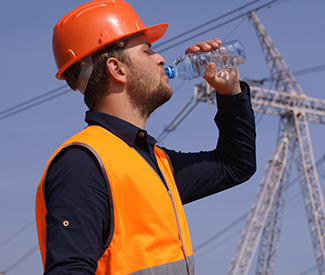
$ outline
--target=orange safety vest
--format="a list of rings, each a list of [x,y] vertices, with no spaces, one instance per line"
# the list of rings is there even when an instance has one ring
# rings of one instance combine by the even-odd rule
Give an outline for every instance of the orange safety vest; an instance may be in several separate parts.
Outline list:
[[[168,185],[168,190],[157,174],[135,149],[129,146],[122,140],[110,132],[99,126],[89,126],[68,140],[54,152],[47,164],[37,190],[36,199],[36,219],[39,242],[43,264],[45,267],[46,249],[46,223],[45,216],[47,212],[44,197],[44,186],[49,165],[54,158],[62,149],[72,145],[86,146],[96,157],[101,167],[104,178],[108,181],[111,213],[111,228],[108,247],[103,253],[98,262],[96,275],[118,274],[147,275],[173,275],[194,274],[194,268],[193,253],[186,218],[170,164],[163,150],[155,146],[154,150],[159,167]]]

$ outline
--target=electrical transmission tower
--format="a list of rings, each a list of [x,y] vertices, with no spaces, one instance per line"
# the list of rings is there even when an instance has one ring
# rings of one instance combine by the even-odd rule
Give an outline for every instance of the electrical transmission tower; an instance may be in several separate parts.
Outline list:
[[[255,111],[280,116],[280,121],[276,149],[269,160],[238,243],[235,253],[227,274],[247,274],[258,244],[260,241],[260,249],[258,255],[256,274],[274,274],[277,252],[278,248],[290,173],[293,162],[296,164],[310,232],[319,274],[325,274],[325,207],[316,167],[308,126],[308,121],[320,123],[325,123],[325,100],[316,99],[308,97],[302,90],[261,23],[255,13],[251,11],[251,16],[268,65],[270,70],[272,79],[275,85],[275,91],[268,90],[256,87],[252,87],[252,101]]]
[[[275,91],[251,85],[251,98],[253,109],[257,112],[279,116],[280,120],[278,132],[276,149],[268,161],[256,195],[249,213],[228,271],[228,275],[236,274],[247,275],[258,245],[260,243],[257,263],[256,274],[270,275],[274,273],[284,211],[292,164],[295,162],[307,216],[309,228],[319,274],[325,275],[325,207],[316,167],[308,125],[308,121],[325,124],[325,100],[318,99],[309,97],[304,93],[263,26],[254,12],[250,12],[252,19],[275,86]],[[205,83],[201,83],[195,87],[194,95],[169,124],[165,127],[164,131],[158,138],[158,142],[162,141],[167,134],[175,129],[195,106],[200,102],[215,104],[215,94],[212,87]]]

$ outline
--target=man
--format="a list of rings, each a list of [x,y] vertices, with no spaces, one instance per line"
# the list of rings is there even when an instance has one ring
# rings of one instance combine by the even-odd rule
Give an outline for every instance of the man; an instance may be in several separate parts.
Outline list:
[[[215,64],[209,64],[204,78],[218,93],[218,111],[215,120],[220,132],[217,148],[212,151],[186,154],[155,146],[155,140],[145,130],[146,121],[153,111],[171,98],[172,90],[164,73],[165,59],[150,48],[151,44],[163,36],[167,28],[167,23],[146,27],[130,5],[122,0],[93,0],[73,10],[60,20],[54,29],[53,49],[58,69],[57,78],[66,80],[72,89],[81,91],[89,110],[86,114],[87,127],[64,143],[54,153],[46,165],[36,196],[36,214],[38,234],[45,274],[133,274],[139,275],[194,274],[193,252],[185,216],[182,205],[229,188],[248,180],[255,171],[255,125],[249,97],[249,86],[240,81],[237,68],[217,73]],[[186,53],[217,49],[221,42],[218,38],[194,44],[187,49]]]

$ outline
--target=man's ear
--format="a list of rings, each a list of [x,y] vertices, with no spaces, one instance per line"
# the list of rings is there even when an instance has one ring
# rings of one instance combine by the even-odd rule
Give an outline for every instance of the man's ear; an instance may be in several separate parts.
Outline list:
[[[106,63],[106,67],[109,74],[115,80],[124,84],[126,83],[126,65],[115,58],[109,58]]]

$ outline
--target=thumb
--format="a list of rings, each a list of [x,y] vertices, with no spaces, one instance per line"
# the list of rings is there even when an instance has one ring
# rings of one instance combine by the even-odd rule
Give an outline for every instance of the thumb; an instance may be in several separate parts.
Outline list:
[[[211,86],[217,90],[219,90],[216,88],[220,88],[219,78],[217,76],[217,67],[215,63],[211,62],[211,64],[210,62],[206,68],[206,72],[204,78]]]
[[[216,64],[212,62],[211,63],[210,62],[206,68],[206,71],[205,76],[207,79],[211,79],[215,77],[216,73]]]

